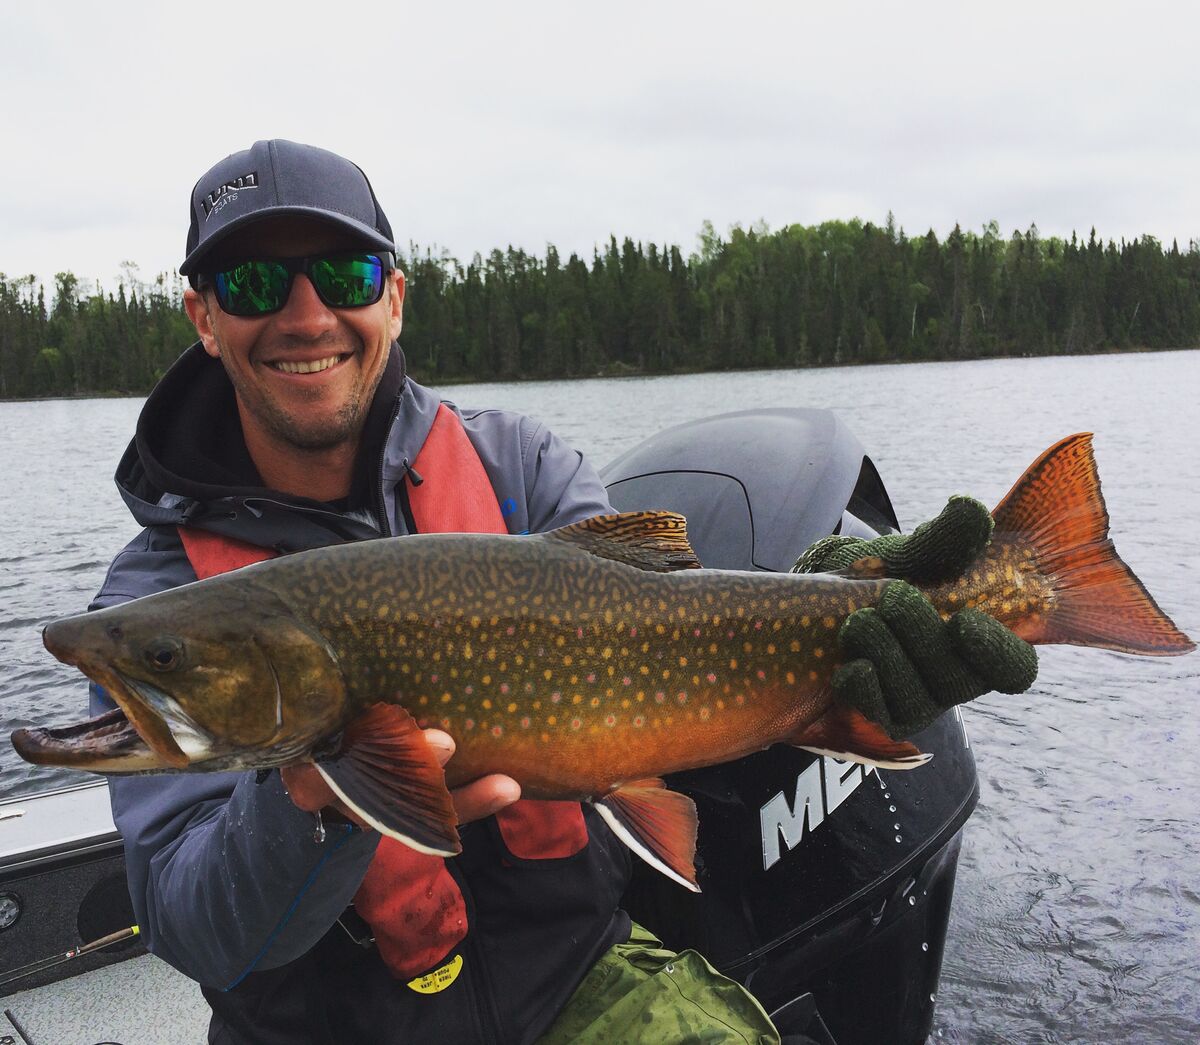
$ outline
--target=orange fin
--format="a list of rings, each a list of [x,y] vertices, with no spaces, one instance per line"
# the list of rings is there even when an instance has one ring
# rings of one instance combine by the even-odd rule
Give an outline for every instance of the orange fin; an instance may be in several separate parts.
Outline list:
[[[662,511],[644,511],[598,516],[540,535],[543,540],[560,541],[574,545],[598,557],[616,561],[648,571],[663,572],[700,568],[700,563],[687,539],[686,519],[677,513]]]
[[[698,821],[694,803],[686,796],[668,789],[660,778],[632,781],[597,800],[594,806],[619,838],[648,863],[691,891],[699,892],[694,865]]]
[[[1031,643],[1066,643],[1147,655],[1174,655],[1191,651],[1195,644],[1178,629],[1119,556],[1109,536],[1109,520],[1092,449],[1090,432],[1067,437],[1045,451],[1016,483],[992,514],[996,524],[994,540],[1013,539],[1032,548],[1038,570],[1052,579],[1057,603],[1047,616],[1014,625],[1014,631]]]
[[[342,747],[337,757],[317,763],[317,769],[333,790],[354,812],[382,833],[418,851],[429,855],[454,856],[463,850],[456,829],[457,819],[441,766],[411,715],[398,705],[377,703],[350,724],[344,733]]]
[[[911,769],[926,764],[932,757],[932,753],[922,753],[910,742],[893,740],[878,723],[872,721],[854,709],[833,704],[820,718],[806,726],[787,741],[793,745],[818,754],[831,756],[840,760],[857,762],[882,768],[897,769]]]

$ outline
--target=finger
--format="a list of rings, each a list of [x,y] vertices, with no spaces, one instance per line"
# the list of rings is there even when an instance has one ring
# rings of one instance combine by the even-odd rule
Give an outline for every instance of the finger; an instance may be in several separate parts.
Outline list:
[[[423,731],[427,743],[433,750],[436,757],[441,765],[445,765],[456,750],[455,742],[449,734],[439,729],[428,728]]]
[[[975,675],[959,656],[940,615],[927,598],[916,587],[900,582],[887,585],[878,605],[878,611],[904,650],[922,680],[925,691],[933,705],[941,710],[974,699],[991,688]],[[930,709],[923,707],[913,707],[913,713],[923,717]]]
[[[847,662],[834,671],[831,681],[837,703],[856,709],[869,719],[880,724],[891,737],[895,725],[879,684],[874,666],[869,659],[861,658]]]
[[[950,498],[946,506],[937,517],[916,527],[913,532],[879,552],[887,562],[889,575],[924,584],[944,582],[960,576],[987,546],[994,526],[991,514],[982,503],[972,498],[959,495]]]
[[[517,801],[521,793],[520,785],[512,778],[499,774],[492,774],[455,789],[451,793],[460,824],[484,818]]]
[[[993,617],[976,609],[966,609],[953,616],[948,623],[948,634],[959,653],[991,690],[1007,693],[1021,693],[1030,688],[1036,678],[1038,667],[1037,653],[1034,648]]]
[[[848,661],[861,658],[871,661],[883,700],[894,723],[902,723],[925,718],[938,706],[932,701],[916,667],[877,609],[867,608],[849,615],[839,632],[839,641]]]

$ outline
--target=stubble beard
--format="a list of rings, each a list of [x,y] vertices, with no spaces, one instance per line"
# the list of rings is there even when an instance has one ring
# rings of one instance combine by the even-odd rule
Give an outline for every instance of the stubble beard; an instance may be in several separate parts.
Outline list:
[[[239,372],[225,364],[226,372],[234,388],[240,411],[250,413],[264,434],[277,443],[307,453],[323,452],[351,443],[357,443],[364,427],[367,410],[382,377],[383,367],[379,368],[370,389],[356,384],[347,400],[339,406],[333,417],[327,420],[315,420],[287,411]],[[223,346],[217,338],[223,365],[226,357]],[[354,347],[354,354],[362,354],[365,346],[359,345]]]

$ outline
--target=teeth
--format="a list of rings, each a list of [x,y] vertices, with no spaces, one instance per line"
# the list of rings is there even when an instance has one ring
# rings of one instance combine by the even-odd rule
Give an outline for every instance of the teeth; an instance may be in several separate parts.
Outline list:
[[[336,355],[323,359],[309,362],[275,361],[271,365],[277,369],[287,373],[298,374],[306,374],[320,372],[331,367],[337,363],[341,357]]]

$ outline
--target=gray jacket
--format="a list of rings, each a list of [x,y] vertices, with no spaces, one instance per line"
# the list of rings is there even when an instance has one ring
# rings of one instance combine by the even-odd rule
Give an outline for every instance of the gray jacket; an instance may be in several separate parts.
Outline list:
[[[203,985],[228,992],[253,972],[279,967],[305,954],[331,929],[356,892],[377,845],[378,835],[338,825],[317,841],[314,817],[294,807],[275,772],[258,782],[253,772],[110,777],[113,816],[124,839],[131,896],[143,936],[151,951]],[[116,479],[124,497],[144,529],[115,559],[92,608],[104,607],[196,580],[175,528],[185,523],[286,552],[345,540],[411,532],[406,495],[412,465],[430,429],[440,401],[433,392],[405,378],[399,348],[395,348],[368,420],[357,502],[335,508],[260,488],[245,453],[225,373],[196,346],[184,355],[149,398]],[[464,427],[485,468],[511,533],[544,531],[612,510],[602,483],[587,461],[535,420],[505,410],[459,411]],[[575,969],[548,971],[569,982],[550,994],[548,1006],[558,1006],[600,953],[629,930],[617,902],[628,874],[628,857],[614,845],[612,897],[605,897],[574,949]],[[93,685],[92,712],[111,708],[107,695]],[[482,827],[470,824],[463,833],[468,850]]]

